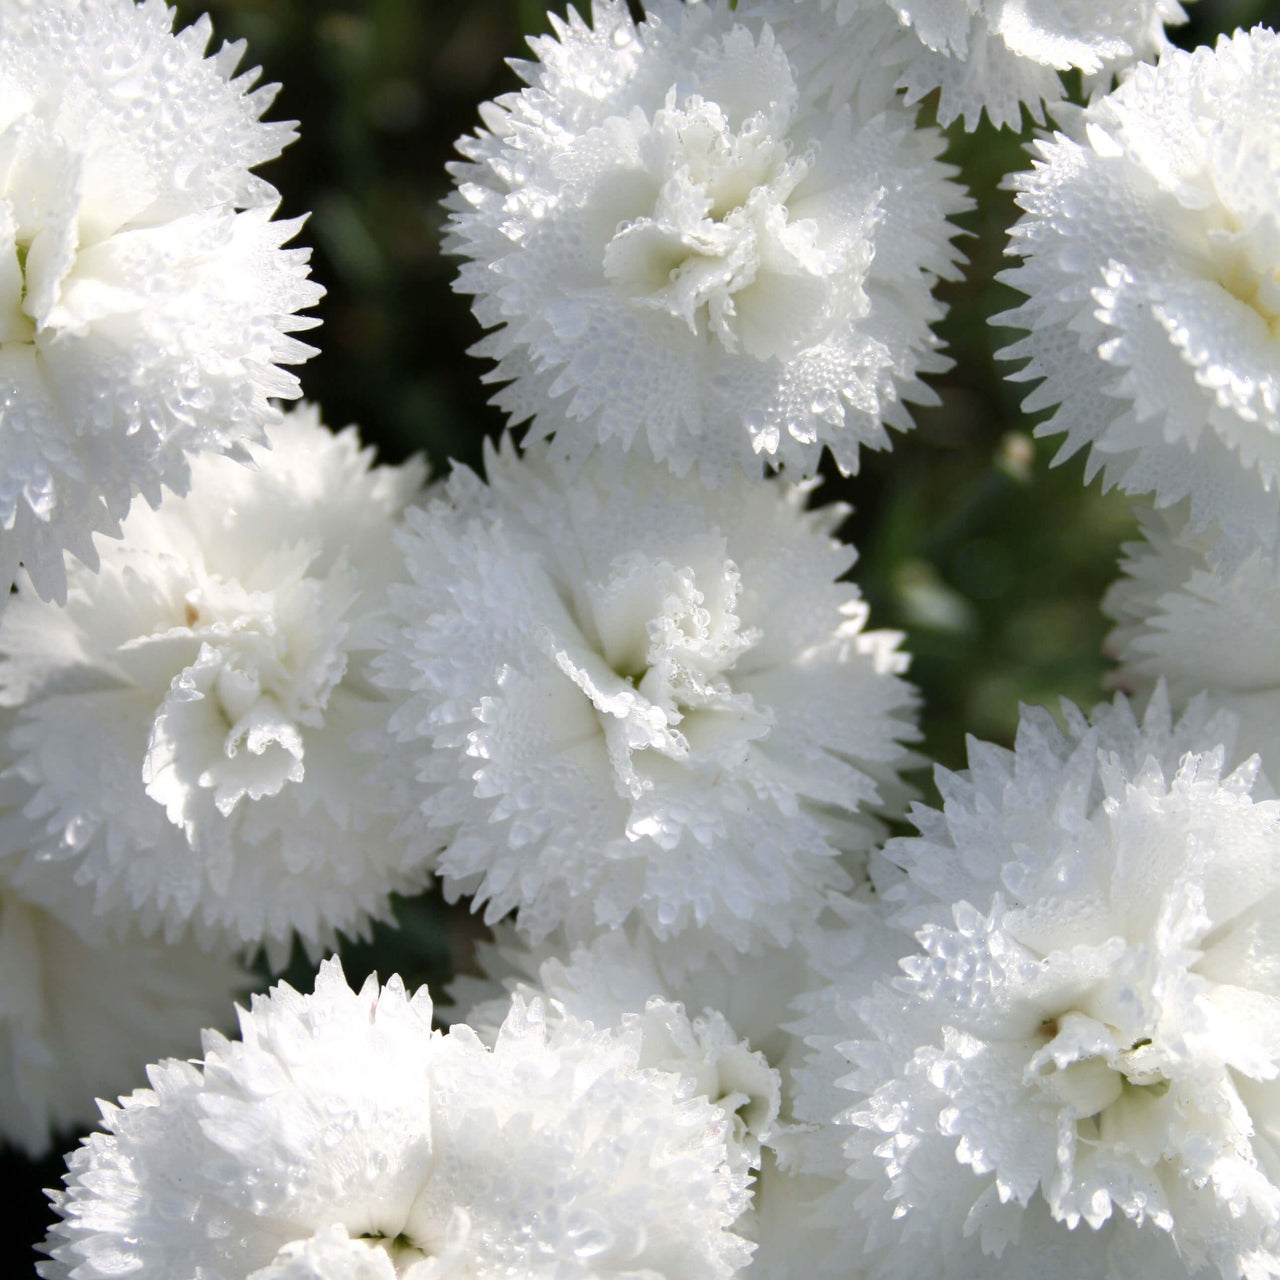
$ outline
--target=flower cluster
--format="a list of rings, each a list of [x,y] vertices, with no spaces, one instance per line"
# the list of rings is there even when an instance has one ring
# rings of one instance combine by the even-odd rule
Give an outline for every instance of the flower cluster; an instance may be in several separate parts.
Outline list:
[[[594,0],[589,22],[570,10],[459,149],[445,248],[457,256],[513,433],[427,490],[425,465],[376,466],[355,435],[271,403],[300,389],[278,366],[309,353],[288,335],[319,295],[256,167],[290,140],[230,48],[206,59],[207,21],[176,35],[161,0],[0,0],[0,569],[17,582],[0,621],[0,1132],[33,1154],[151,1059],[150,1087],[102,1104],[102,1126],[72,1154],[39,1271],[46,1280],[447,1280],[563,1280],[1008,1278],[1280,1277],[1280,800],[1273,633],[1280,622],[1278,75],[1276,36],[1261,28],[1188,55],[1165,48],[1176,0],[1087,5],[1037,0],[657,0]],[[818,506],[822,457],[847,474],[931,393],[920,378],[943,367],[933,286],[958,274],[950,220],[970,203],[912,104],[935,89],[939,120],[1008,124],[1059,100],[1072,69],[1092,92],[1019,178],[1017,355],[1069,451],[1159,506],[1108,599],[1124,695],[1086,715],[1025,709],[1013,750],[971,741],[967,772],[937,771],[942,808],[912,808],[918,837],[885,839],[911,799],[917,703],[899,633],[871,629],[840,502]],[[278,972],[298,942],[313,960],[434,881],[497,927],[443,1032],[429,993],[371,977],[353,992],[337,959],[322,962],[311,996],[282,982],[241,1012],[237,1040],[194,1029],[219,1024],[250,957]]]
[[[1117,91],[1065,116],[1069,130],[1038,141],[1035,170],[1014,180],[1024,212],[1010,247],[1025,260],[1007,276],[1029,299],[1002,319],[1030,331],[1007,352],[1030,361],[1016,377],[1044,379],[1026,407],[1058,409],[1042,430],[1067,433],[1063,454],[1090,447],[1088,469],[1171,510],[1142,513],[1146,542],[1129,546],[1124,579],[1107,595],[1118,680],[1147,703],[1139,719],[1122,696],[1087,719],[1068,703],[1061,730],[1046,712],[1025,708],[1014,751],[971,742],[967,773],[937,772],[943,807],[912,812],[920,837],[892,839],[871,861],[880,910],[862,913],[863,943],[802,1006],[809,1061],[800,1069],[796,1116],[821,1122],[843,1093],[848,1139],[814,1144],[815,1170],[843,1163],[844,1178],[819,1197],[818,1217],[834,1226],[830,1269],[856,1250],[872,1276],[1169,1276],[1271,1277],[1280,1272],[1280,1183],[1272,1153],[1280,1059],[1275,943],[1280,816],[1268,776],[1280,776],[1271,714],[1276,678],[1269,642],[1280,595],[1276,556],[1280,503],[1270,462],[1276,354],[1267,299],[1274,272],[1275,35],[1259,29],[1134,69]]]

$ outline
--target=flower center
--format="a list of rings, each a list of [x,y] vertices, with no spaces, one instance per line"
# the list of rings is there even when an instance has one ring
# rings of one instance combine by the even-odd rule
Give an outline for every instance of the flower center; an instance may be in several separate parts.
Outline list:
[[[291,692],[284,664],[284,645],[272,641],[278,639],[270,634],[247,636],[238,636],[239,643],[219,652],[220,661],[213,687],[219,709],[229,727],[234,730],[265,697],[278,701],[278,695]],[[228,755],[235,754],[235,747],[228,746]]]
[[[1213,255],[1216,278],[1223,288],[1238,300],[1258,313],[1266,323],[1273,339],[1280,341],[1280,266],[1258,261],[1258,254],[1251,251],[1247,241],[1236,237],[1222,239],[1215,244]]]
[[[426,1259],[429,1255],[415,1244],[406,1233],[402,1232],[393,1237],[388,1237],[374,1232],[356,1238],[385,1253],[393,1264],[397,1275],[402,1275],[417,1263]]]
[[[660,767],[658,757],[689,767],[740,759],[750,741],[767,735],[773,719],[767,709],[758,709],[749,693],[734,691],[725,676],[761,638],[756,628],[742,628],[738,614],[739,573],[732,561],[723,558],[723,540],[713,534],[694,563],[679,567],[638,553],[616,558],[606,581],[586,584],[578,601],[579,632],[576,643],[556,648],[549,656],[589,700],[605,739],[619,790],[636,798],[654,785],[648,774]]]
[[[1204,217],[1210,271],[1214,279],[1231,295],[1256,312],[1265,322],[1273,339],[1280,340],[1280,224],[1274,202],[1274,183],[1257,180],[1260,174],[1273,173],[1280,162],[1280,134],[1272,125],[1263,136],[1250,132],[1245,144],[1228,132],[1209,160],[1208,183],[1210,198]]]
[[[641,162],[655,192],[651,206],[632,219],[620,222],[603,250],[604,276],[627,292],[637,306],[672,316],[697,337],[714,337],[727,352],[743,351],[762,360],[803,346],[827,309],[842,255],[817,250],[813,225],[791,223],[786,201],[809,170],[809,161],[792,157],[766,112],[755,113],[735,131],[720,106],[693,94],[677,107],[674,88],[638,143]]]
[[[1038,1030],[1041,1047],[1033,1057],[1026,1072],[1056,1104],[1072,1108],[1080,1121],[1093,1121],[1112,1108],[1162,1097],[1168,1090],[1170,1082],[1162,1070],[1162,1056],[1149,1037],[1142,1037],[1124,1049],[1117,1049],[1113,1032],[1088,1015],[1073,1011],[1054,1018],[1047,1018]]]
[[[25,309],[27,298],[26,268],[30,244],[25,242],[14,242],[11,253],[0,252],[0,344],[18,343],[29,344],[34,343],[36,328],[35,323]]]
[[[738,613],[741,574],[731,560],[699,569],[690,565],[679,568],[638,555],[618,559],[608,582],[592,591],[592,610],[605,661],[652,706],[661,709],[668,723],[678,723],[686,713],[733,697],[724,676],[759,639],[758,629],[742,629]]]
[[[271,592],[248,591],[238,582],[210,578],[184,597],[180,614],[199,650],[173,679],[155,714],[143,774],[149,796],[164,806],[175,825],[188,826],[198,793],[212,791],[216,808],[227,817],[245,796],[254,800],[278,794],[286,785],[304,780],[305,729],[322,727],[331,694],[346,672],[342,594],[333,595],[325,582],[303,576]],[[157,636],[157,644],[173,643],[173,632]]]

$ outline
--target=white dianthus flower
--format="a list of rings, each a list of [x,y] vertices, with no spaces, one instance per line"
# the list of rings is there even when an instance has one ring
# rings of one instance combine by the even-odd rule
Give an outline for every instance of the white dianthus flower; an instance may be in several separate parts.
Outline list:
[[[815,1147],[839,1149],[841,1134],[832,1138],[834,1105],[814,1115],[794,1109],[792,1077],[805,1058],[806,1046],[793,1030],[799,1007],[829,982],[824,953],[848,948],[862,919],[844,920],[857,907],[834,896],[827,909],[790,947],[768,947],[726,963],[714,955],[694,969],[685,965],[682,946],[657,942],[644,926],[610,931],[561,955],[551,941],[531,949],[520,944],[509,926],[499,926],[497,946],[481,945],[478,956],[486,978],[457,978],[449,989],[460,1005],[459,1016],[486,1035],[504,1017],[512,996],[550,998],[553,1008],[602,1027],[634,1027],[641,1032],[641,1063],[691,1077],[696,1091],[727,1112],[731,1155],[751,1168],[754,1182],[750,1208],[736,1228],[758,1244],[747,1274],[760,1280],[805,1280],[815,1274],[815,1256],[837,1250],[818,1218],[819,1206],[843,1173],[842,1167],[816,1169]]]
[[[969,206],[949,167],[936,161],[943,140],[890,101],[870,120],[817,109],[767,24],[741,21],[725,0],[687,6],[679,0],[654,0],[638,27],[623,0],[593,0],[591,29],[572,11],[552,36],[531,41],[540,62],[517,64],[530,87],[482,108],[485,129],[461,141],[449,249],[466,258],[456,288],[476,296],[475,313],[492,332],[475,350],[498,360],[489,378],[510,383],[494,399],[516,422],[533,417],[535,434],[555,433],[557,452],[577,462],[600,441],[645,439],[655,456],[682,474],[696,463],[706,480],[718,480],[734,458],[757,474],[760,458],[811,474],[825,444],[842,470],[856,470],[860,446],[886,447],[885,425],[910,427],[903,400],[932,401],[918,375],[946,368],[928,325],[943,313],[930,294],[936,278],[958,275],[948,216]]]
[[[1146,540],[1125,545],[1121,568],[1124,576],[1110,588],[1102,607],[1119,624],[1108,638],[1108,651],[1121,664],[1111,679],[1127,690],[1150,690],[1159,678],[1165,681],[1175,705],[1181,705],[1207,689],[1217,705],[1225,706],[1239,717],[1241,748],[1259,753],[1268,779],[1280,781],[1280,655],[1275,642],[1280,630],[1280,568],[1275,559],[1256,551],[1229,568],[1214,563],[1214,538],[1187,535],[1184,510],[1175,513],[1139,512]]]
[[[81,889],[62,894],[56,911],[29,896],[27,886],[13,880],[11,862],[0,865],[0,1052],[0,1136],[36,1158],[49,1150],[53,1133],[91,1125],[98,1117],[95,1098],[115,1096],[134,1083],[145,1061],[161,1055],[196,1052],[201,1028],[229,1020],[232,997],[253,983],[230,959],[211,957],[191,944],[162,949],[132,940],[120,943],[104,938],[91,919],[89,895]]]
[[[1017,379],[1044,379],[1024,404],[1028,410],[1060,406],[1039,432],[1066,432],[1060,457],[1090,446],[1089,468],[1131,493],[1153,492],[1160,507],[1187,497],[1196,529],[1218,520],[1232,543],[1275,547],[1280,535],[1280,284],[1280,117],[1274,107],[1280,88],[1280,43],[1272,31],[1262,28],[1221,37],[1215,49],[1166,53],[1158,67],[1139,66],[1119,89],[1084,110],[1072,135],[1040,140],[1034,170],[1015,178],[1024,215],[1014,228],[1010,251],[1025,259],[1003,277],[1030,297],[998,320],[1031,331],[1002,354],[1030,358]]]
[[[233,76],[244,45],[226,45],[212,58],[203,55],[211,33],[207,18],[174,35],[174,12],[159,0],[55,0],[24,7],[10,2],[0,7],[0,524],[0,589],[7,588],[21,560],[42,597],[64,597],[63,549],[95,565],[94,531],[115,534],[136,493],[157,506],[163,485],[181,491],[188,482],[187,453],[207,448],[238,455],[280,416],[268,398],[298,396],[298,381],[276,364],[298,362],[312,350],[287,334],[317,322],[294,313],[313,305],[324,291],[307,280],[307,251],[282,249],[301,221],[272,222],[279,195],[250,169],[274,157],[293,136],[292,125],[259,120],[274,96],[274,86],[249,92],[257,73]]]
[[[903,87],[909,104],[938,89],[937,120],[944,126],[961,117],[967,130],[975,130],[984,109],[995,126],[1020,129],[1024,105],[1037,120],[1043,120],[1041,102],[1053,104],[1065,96],[1059,72],[1076,68],[1089,78],[1108,77],[1134,60],[1149,58],[1169,47],[1164,28],[1187,17],[1176,0],[1097,0],[1074,4],[1053,0],[747,0],[739,7],[770,20],[814,89],[829,88],[835,100],[873,101]]]
[[[1095,711],[1092,724],[1067,703],[1065,734],[1042,709],[1025,710],[1014,753],[975,742],[967,774],[938,773],[945,810],[916,809],[920,838],[890,840],[884,854],[907,873],[886,895],[919,944],[893,977],[884,942],[837,984],[827,1008],[855,1039],[840,1045],[839,1083],[860,1097],[844,1118],[857,1127],[845,1150],[852,1167],[838,1202],[853,1239],[879,1257],[872,1275],[918,1275],[921,1259],[944,1260],[941,1275],[1162,1277],[1181,1270],[1261,1280],[1280,1266],[1280,1178],[1273,1154],[1280,1131],[1280,953],[1274,925],[1280,905],[1280,801],[1252,798],[1257,758],[1223,776],[1235,723],[1200,699],[1174,724],[1162,686],[1138,725],[1124,699]]]
[[[633,1027],[640,1033],[640,1065],[675,1072],[693,1079],[695,1095],[705,1097],[724,1111],[730,1137],[730,1157],[746,1167],[760,1168],[762,1144],[778,1138],[782,1080],[774,1064],[731,1025],[722,1008],[732,1002],[749,1009],[755,996],[766,1009],[777,1003],[768,978],[776,964],[786,986],[793,963],[787,951],[771,948],[758,966],[746,962],[743,973],[731,973],[714,958],[699,972],[672,983],[663,972],[660,950],[646,930],[616,929],[573,949],[565,959],[546,944],[529,951],[503,929],[499,946],[479,951],[491,989],[499,977],[505,990],[461,1010],[461,1019],[491,1040],[508,1011],[513,993],[526,1001],[548,999],[554,1012],[600,1028]],[[472,978],[450,988],[454,996],[483,994]],[[770,1042],[787,1041],[778,1019],[767,1031]],[[749,1019],[758,1026],[765,1021],[753,1012]]]
[[[388,583],[401,570],[391,531],[422,481],[421,464],[375,469],[352,428],[335,436],[308,409],[288,416],[272,430],[271,449],[252,448],[254,469],[212,454],[193,460],[191,492],[130,513],[121,542],[103,542],[99,573],[72,564],[65,608],[38,600],[25,582],[0,621],[0,701],[16,710],[0,744],[8,782],[25,790],[6,826],[0,852],[26,849],[33,876],[44,863],[74,862],[76,879],[95,888],[97,909],[174,939],[191,926],[202,943],[266,944],[282,960],[295,928],[313,948],[386,912],[388,894],[420,883],[404,874],[404,846],[391,836],[390,793],[368,777],[374,761],[353,751],[352,738],[382,726],[390,709],[366,671]]]
[[[198,1274],[213,1280],[434,1280],[447,1276],[596,1280],[667,1276],[729,1277],[747,1263],[750,1248],[731,1228],[747,1202],[745,1175],[728,1166],[722,1115],[676,1074],[640,1067],[639,1033],[596,1031],[567,1017],[545,1018],[543,1005],[515,1000],[490,1049],[466,1026],[432,1032],[432,1003],[425,987],[410,998],[397,977],[380,990],[375,977],[352,993],[336,961],[323,965],[309,998],[282,984],[241,1017],[241,1042],[207,1035],[203,1068],[172,1060],[150,1069],[152,1089],[139,1091],[104,1113],[105,1128],[69,1157],[68,1189],[54,1200],[61,1218],[46,1244],[45,1280],[106,1280],[126,1270],[139,1280]]]
[[[662,939],[703,930],[743,950],[766,938],[784,943],[820,906],[824,889],[849,882],[835,854],[869,848],[882,828],[871,812],[899,802],[914,703],[896,633],[864,631],[867,608],[842,576],[856,554],[830,537],[846,509],[804,510],[808,488],[737,478],[711,493],[638,456],[600,455],[567,483],[538,446],[519,459],[508,441],[502,452],[488,450],[488,486],[464,469],[455,470],[445,499],[410,514],[402,544],[415,586],[391,592],[398,627],[378,661],[382,687],[407,695],[392,717],[386,768],[415,771],[420,811],[407,822],[424,854],[447,844],[438,864],[448,895],[475,894],[490,923],[511,912],[535,942],[564,923],[573,943],[620,924],[634,912]]]

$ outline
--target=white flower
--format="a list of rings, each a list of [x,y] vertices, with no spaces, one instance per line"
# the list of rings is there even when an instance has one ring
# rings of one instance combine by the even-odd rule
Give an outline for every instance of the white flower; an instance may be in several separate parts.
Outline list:
[[[679,0],[654,0],[644,23],[634,25],[624,0],[592,0],[592,30],[572,10],[567,24],[550,17],[558,35],[531,42],[541,62],[516,66],[530,87],[481,109],[486,128],[459,143],[450,250],[467,258],[455,287],[476,297],[475,314],[493,332],[474,349],[499,361],[488,378],[511,383],[494,398],[518,422],[533,416],[535,434],[555,433],[557,451],[577,462],[601,440],[643,440],[681,475],[696,462],[706,480],[717,481],[735,458],[756,475],[760,458],[811,474],[825,444],[842,470],[855,471],[860,446],[887,447],[885,426],[910,427],[903,400],[933,401],[918,375],[946,368],[928,325],[943,313],[929,292],[937,277],[957,277],[949,216],[969,206],[949,167],[936,162],[943,141],[892,102],[869,121],[817,110],[768,26],[740,21],[725,0],[687,6]]]
[[[151,1084],[105,1112],[105,1128],[74,1153],[42,1272],[50,1280],[105,1280],[126,1270],[141,1279],[198,1274],[211,1280],[369,1280],[526,1277],[542,1280],[632,1280],[662,1276],[729,1277],[747,1263],[750,1247],[730,1229],[746,1202],[745,1178],[728,1166],[720,1111],[689,1095],[682,1076],[639,1067],[639,1034],[595,1031],[569,1018],[545,1019],[542,1005],[515,1000],[491,1050],[465,1025],[433,1033],[427,988],[409,998],[397,977],[380,990],[375,977],[354,994],[336,961],[322,966],[313,997],[281,985],[241,1017],[241,1042],[207,1036],[203,1069],[173,1060],[150,1069]]]
[[[459,1005],[459,1017],[490,1037],[510,1007],[511,995],[551,1000],[551,1008],[599,1027],[633,1027],[641,1033],[640,1063],[686,1075],[696,1091],[726,1112],[730,1156],[753,1170],[751,1207],[735,1228],[758,1244],[748,1273],[759,1280],[801,1280],[814,1274],[815,1250],[835,1247],[818,1241],[817,1205],[843,1171],[837,1161],[835,1176],[813,1176],[812,1146],[818,1141],[839,1151],[839,1136],[831,1142],[833,1106],[816,1123],[794,1124],[791,1077],[805,1057],[805,1044],[792,1031],[798,1003],[822,988],[830,978],[814,965],[814,956],[847,944],[847,902],[837,899],[789,948],[767,947],[727,964],[713,956],[694,969],[684,964],[684,947],[655,941],[646,928],[616,929],[561,955],[550,941],[532,949],[522,946],[508,925],[497,928],[498,946],[482,944],[477,957],[487,979],[459,978],[449,988]]]
[[[956,1140],[946,1129],[947,1095],[918,1085],[912,1094],[903,1089],[901,1112],[849,1142],[850,1091],[863,1100],[895,1077],[921,1070],[908,1064],[916,1050],[937,1039],[950,1013],[902,992],[899,960],[916,947],[910,933],[889,923],[886,910],[876,902],[846,904],[847,927],[831,955],[830,985],[804,998],[806,1013],[792,1025],[810,1048],[807,1062],[793,1067],[793,1115],[812,1130],[799,1150],[788,1183],[806,1191],[797,1209],[805,1226],[807,1274],[820,1280],[847,1280],[851,1257],[859,1259],[858,1275],[865,1280],[1029,1280],[1167,1280],[1173,1276],[1217,1280],[1217,1270],[1190,1269],[1165,1234],[1148,1223],[1139,1228],[1119,1214],[1095,1230],[1072,1230],[1054,1219],[1043,1197],[1000,1205],[998,1193],[987,1195],[958,1161]],[[886,1181],[886,1167],[897,1174],[909,1167],[912,1202],[925,1208],[905,1210],[899,1181]],[[1005,1097],[991,1110],[994,1117],[1013,1113]],[[944,907],[940,918],[953,922]]]
[[[0,1139],[12,1142],[34,1157],[49,1151],[52,1133],[90,1125],[98,1116],[95,1098],[115,1096],[134,1083],[148,1058],[198,1050],[200,1028],[229,1021],[232,996],[253,983],[229,958],[211,957],[190,944],[163,949],[131,940],[120,944],[103,937],[91,919],[89,895],[83,891],[64,892],[57,912],[29,896],[29,886],[14,882],[12,860],[0,866],[0,971],[5,976],[0,994]]]
[[[918,1275],[921,1258],[947,1260],[942,1275],[1163,1277],[1182,1269],[1259,1280],[1280,1270],[1280,1171],[1273,1156],[1280,1127],[1280,953],[1274,926],[1280,906],[1280,801],[1251,799],[1257,757],[1224,777],[1233,719],[1199,701],[1174,725],[1161,687],[1139,726],[1123,699],[1095,711],[1092,724],[1064,703],[1065,734],[1042,709],[1025,711],[1014,752],[974,743],[967,774],[938,773],[945,810],[916,809],[920,838],[891,840],[884,853],[907,874],[888,895],[919,944],[890,978],[884,943],[840,982],[828,1008],[857,1039],[839,1046],[854,1070],[839,1083],[859,1096],[845,1118],[857,1128],[845,1151],[853,1166],[841,1201],[851,1237],[880,1256],[874,1275]]]
[[[1021,129],[1022,107],[1043,122],[1041,102],[1053,104],[1065,95],[1058,72],[1073,69],[1104,80],[1134,60],[1148,58],[1169,47],[1163,26],[1186,20],[1178,0],[1092,0],[1088,3],[1064,3],[1060,0],[746,0],[740,8],[771,20],[813,90],[829,89],[837,102],[854,96],[860,102],[874,101],[902,87],[910,104],[938,88],[937,121],[946,126],[961,117],[967,130],[975,130],[984,109],[994,125]]]
[[[1280,568],[1274,558],[1255,552],[1228,569],[1215,562],[1213,537],[1190,537],[1185,530],[1185,509],[1171,513],[1139,511],[1146,540],[1125,545],[1121,568],[1124,576],[1108,590],[1102,608],[1119,624],[1108,638],[1108,650],[1121,664],[1111,678],[1124,689],[1146,691],[1163,678],[1176,707],[1208,689],[1215,703],[1233,711],[1240,720],[1239,744],[1243,750],[1259,753],[1268,779],[1280,781],[1280,654],[1275,641],[1280,632]]]
[[[174,939],[191,926],[202,943],[265,943],[282,960],[295,928],[313,948],[386,912],[388,894],[421,883],[403,873],[404,848],[391,835],[390,792],[368,779],[373,759],[354,753],[352,738],[384,723],[390,707],[367,679],[367,664],[389,581],[401,570],[391,531],[422,480],[421,464],[373,469],[352,428],[334,437],[308,409],[289,416],[272,430],[272,449],[252,449],[253,469],[211,454],[193,461],[191,493],[129,514],[122,542],[102,543],[100,573],[73,564],[66,608],[39,601],[25,584],[0,621],[0,702],[17,709],[0,745],[8,779],[26,789],[0,840],[0,852],[27,849],[31,865],[72,861],[78,882],[94,885],[97,909]]]
[[[491,1040],[510,1006],[513,993],[525,1001],[549,999],[553,1013],[604,1028],[634,1028],[640,1033],[640,1065],[678,1073],[694,1080],[694,1095],[704,1097],[724,1111],[730,1137],[730,1157],[746,1167],[760,1168],[762,1144],[778,1138],[782,1080],[774,1064],[732,1026],[723,1009],[731,1002],[749,1009],[755,997],[766,1009],[777,1004],[775,989],[787,986],[793,966],[789,952],[770,947],[757,964],[746,963],[744,972],[733,973],[715,959],[675,983],[664,974],[660,948],[646,930],[617,929],[572,949],[566,959],[546,944],[529,951],[506,930],[499,930],[499,946],[480,948],[480,961],[489,979],[502,978],[503,992],[463,1007],[460,1018]],[[765,1034],[772,1045],[785,1044],[785,1001]],[[450,988],[455,998],[481,995],[480,986],[473,978]],[[763,1025],[766,1019],[748,1014],[753,1024]],[[770,982],[776,968],[783,982]]]
[[[1119,89],[1085,109],[1073,134],[1039,141],[1035,169],[1014,179],[1023,210],[1009,251],[1026,259],[1003,277],[1030,297],[998,321],[1032,331],[1002,354],[1030,359],[1015,378],[1044,380],[1024,404],[1028,410],[1060,406],[1039,431],[1066,433],[1060,457],[1091,446],[1088,468],[1131,493],[1153,492],[1160,507],[1189,496],[1195,529],[1217,520],[1234,544],[1276,546],[1280,531],[1280,289],[1280,121],[1274,104],[1280,89],[1280,44],[1272,31],[1257,27],[1191,53],[1169,52],[1156,68],[1140,65]]]
[[[157,506],[162,484],[181,492],[188,483],[187,453],[208,448],[237,455],[280,415],[268,398],[298,396],[298,380],[275,366],[304,359],[312,350],[287,334],[317,322],[294,313],[313,305],[324,291],[307,281],[307,251],[281,249],[301,221],[271,222],[279,195],[250,169],[275,156],[294,135],[290,124],[260,122],[275,87],[250,91],[256,71],[232,78],[244,45],[227,45],[207,59],[208,19],[173,35],[173,12],[160,0],[49,0],[36,6],[4,5],[0,18],[0,524],[0,589],[7,589],[21,560],[44,598],[65,596],[64,549],[95,565],[94,531],[115,534],[136,493]]]
[[[838,581],[856,554],[830,537],[845,509],[803,510],[809,489],[737,478],[711,493],[638,456],[600,455],[567,483],[538,446],[519,459],[508,441],[501,453],[488,450],[488,487],[463,468],[453,472],[446,499],[410,514],[402,545],[416,586],[391,592],[399,628],[379,661],[379,683],[405,699],[393,714],[385,768],[415,771],[421,812],[408,822],[423,853],[447,844],[438,864],[448,895],[475,894],[490,923],[512,911],[535,943],[563,923],[572,943],[618,925],[634,913],[663,939],[698,927],[742,950],[765,938],[784,943],[821,905],[823,889],[848,882],[836,851],[867,849],[882,829],[871,813],[899,800],[915,694],[898,676],[907,663],[894,633],[863,631],[867,611],[852,585]]]

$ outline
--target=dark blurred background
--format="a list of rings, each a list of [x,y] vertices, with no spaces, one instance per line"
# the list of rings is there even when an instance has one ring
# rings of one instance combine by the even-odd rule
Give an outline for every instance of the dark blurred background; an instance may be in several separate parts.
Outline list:
[[[504,428],[479,379],[487,364],[465,354],[480,333],[465,298],[451,292],[454,264],[439,252],[447,163],[456,137],[475,128],[477,104],[520,84],[503,59],[524,55],[523,34],[548,30],[542,0],[212,0],[206,5],[179,0],[178,26],[210,10],[216,37],[249,41],[244,63],[283,85],[269,118],[299,120],[301,138],[262,173],[284,194],[282,215],[312,214],[298,242],[314,246],[313,276],[328,289],[312,339],[322,352],[299,370],[305,390],[334,428],[355,421],[386,462],[424,451],[438,475],[451,457],[479,466],[481,439]],[[1050,468],[1055,442],[1034,442],[1018,404],[1026,387],[1004,383],[993,352],[1013,337],[985,320],[1020,297],[996,281],[1014,205],[998,182],[1007,171],[1025,166],[1023,135],[952,127],[948,158],[959,165],[979,207],[961,220],[969,266],[965,281],[939,289],[951,312],[939,329],[957,366],[935,382],[942,406],[916,411],[917,430],[895,439],[891,454],[867,454],[860,475],[846,479],[831,474],[816,500],[842,499],[856,509],[844,532],[861,553],[853,575],[872,605],[872,625],[902,630],[922,696],[926,754],[950,767],[964,767],[964,734],[1010,742],[1020,700],[1053,705],[1064,695],[1088,707],[1104,695],[1106,625],[1097,603],[1113,576],[1119,543],[1133,533],[1125,503],[1083,485],[1080,460]],[[438,987],[474,934],[465,918],[430,896],[400,905],[401,931],[379,930],[373,942],[343,949],[348,975],[355,983],[372,968]],[[50,1216],[39,1188],[59,1184],[62,1156],[36,1164],[1,1151],[4,1264],[16,1277],[30,1274],[32,1244],[43,1238]],[[1218,32],[1280,18],[1278,0],[1199,0],[1174,39],[1187,46],[1213,41]],[[310,967],[300,960],[289,976],[308,990]]]

